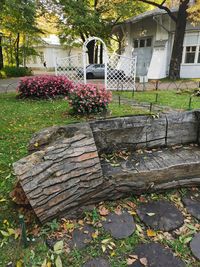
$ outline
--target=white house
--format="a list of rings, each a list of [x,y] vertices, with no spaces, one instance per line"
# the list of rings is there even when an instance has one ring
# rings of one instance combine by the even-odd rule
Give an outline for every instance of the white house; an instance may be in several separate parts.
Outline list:
[[[171,18],[167,15],[166,11],[157,8],[152,10],[151,10],[127,20],[119,26],[117,30],[119,30],[124,34],[125,42],[125,46],[124,55],[126,56],[137,55],[137,76],[148,76],[149,79],[160,79],[168,76],[171,55],[175,29],[175,24]],[[193,26],[189,21],[187,24],[184,41],[183,55],[182,60],[180,76],[183,78],[200,78],[200,25]],[[177,12],[177,8],[173,8],[172,12]]]
[[[56,60],[56,58],[62,58],[74,55],[77,55],[82,52],[81,48],[74,47],[68,48],[63,47],[60,43],[59,39],[56,35],[52,34],[47,37],[43,39],[44,43],[34,47],[38,53],[40,55],[36,56],[33,56],[28,59],[27,66],[33,69],[44,69],[44,61],[46,64],[46,66],[48,70],[54,69]]]

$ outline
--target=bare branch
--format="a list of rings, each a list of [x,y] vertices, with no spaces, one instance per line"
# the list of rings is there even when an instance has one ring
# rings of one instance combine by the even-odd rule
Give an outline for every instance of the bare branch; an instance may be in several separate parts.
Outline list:
[[[159,8],[160,9],[165,10],[172,20],[176,23],[177,23],[177,19],[176,16],[174,16],[170,9],[168,7],[164,6],[164,4],[166,1],[167,0],[162,0],[164,1],[160,4],[157,3],[153,1],[149,0],[138,0],[138,1],[152,5]]]

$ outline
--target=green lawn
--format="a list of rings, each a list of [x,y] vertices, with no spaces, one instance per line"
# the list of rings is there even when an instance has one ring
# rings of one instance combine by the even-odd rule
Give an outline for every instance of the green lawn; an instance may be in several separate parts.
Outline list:
[[[135,92],[133,97],[132,92],[120,92],[119,94],[123,97],[130,99],[133,99],[139,102],[143,102],[154,103],[163,106],[167,106],[178,109],[183,109],[188,110],[189,106],[190,97],[192,93],[177,93],[177,91],[165,90],[167,91],[153,91]],[[200,97],[198,97],[192,96],[191,108],[194,109],[200,108]],[[157,101],[157,103],[156,102],[156,94],[158,94]],[[117,95],[119,93],[115,92],[116,96]]]
[[[8,231],[8,229],[15,229],[19,227],[18,216],[23,211],[18,209],[9,198],[9,192],[12,190],[15,179],[12,172],[12,163],[23,157],[27,154],[27,144],[32,134],[43,128],[54,125],[60,125],[67,124],[79,121],[83,121],[94,118],[75,116],[70,115],[70,110],[66,100],[46,101],[17,100],[14,93],[9,94],[0,94],[0,110],[1,114],[0,127],[0,252],[0,266],[4,267],[10,261],[16,262],[22,259],[23,265],[18,262],[18,267],[22,266],[27,267],[40,267],[45,258],[49,258],[52,254],[44,243],[44,238],[48,234],[56,234],[58,230],[62,233],[61,228],[64,222],[58,222],[54,221],[44,226],[40,229],[39,233],[34,235],[34,238],[27,249],[23,249],[19,239],[14,239],[11,233],[11,237],[5,236],[2,231]],[[127,255],[132,254],[133,249],[136,244],[142,241],[148,242],[153,240],[145,235],[146,229],[135,215],[135,221],[141,225],[133,235],[125,240],[117,241],[113,240],[116,246],[114,251],[105,252],[113,267],[125,267]],[[68,254],[63,252],[61,256],[64,263],[64,267],[79,267],[89,257],[93,256],[104,255],[100,242],[111,237],[99,227],[99,234],[89,247],[80,251],[74,249]],[[187,266],[191,267],[200,266],[191,256],[190,252],[186,243],[178,238],[174,238],[168,242],[163,234],[163,240],[161,237],[161,242],[166,244],[170,247],[180,256],[188,262]],[[110,103],[111,116],[117,116],[146,113],[147,111],[134,108],[129,105],[119,105],[116,103]],[[169,198],[176,199],[181,196],[182,192],[173,191],[160,195],[153,194],[147,197],[154,199],[157,198]],[[136,93],[136,99],[143,101],[153,100],[153,93]],[[173,106],[180,108],[184,106],[187,101],[188,96],[178,96]],[[93,212],[87,213],[85,219],[94,222],[99,220],[98,210],[94,209]],[[169,99],[163,100],[163,105],[172,104],[170,98],[176,95],[172,92],[158,92],[163,99],[166,95]],[[123,205],[123,199],[122,202],[108,203],[105,205],[111,210],[118,205]],[[67,226],[72,225],[75,227],[81,226],[76,222],[72,222]],[[137,203],[139,200],[131,196],[129,200]],[[123,93],[123,95],[130,98],[132,93]],[[197,222],[194,220],[190,223],[194,226]],[[189,234],[194,234],[194,231]],[[31,237],[30,231],[29,236]]]

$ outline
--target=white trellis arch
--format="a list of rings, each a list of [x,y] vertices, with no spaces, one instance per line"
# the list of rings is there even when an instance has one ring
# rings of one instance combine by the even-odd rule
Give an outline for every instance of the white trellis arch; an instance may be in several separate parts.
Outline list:
[[[86,67],[87,62],[86,58],[87,54],[87,45],[92,41],[100,41],[103,45],[103,55],[105,67],[105,79],[104,77],[105,84],[105,88],[107,88],[107,73],[108,57],[108,53],[107,48],[105,43],[101,38],[97,37],[91,37],[87,39],[84,43],[82,48],[83,56],[83,62],[84,78],[84,82],[86,85],[87,81],[86,73],[86,69],[87,65]]]
[[[84,43],[82,49],[82,53],[75,55],[63,58],[56,58],[55,63],[56,61],[55,68],[56,75],[65,75],[76,83],[87,83],[87,74],[86,70],[87,64],[87,45],[92,41],[98,41],[103,44],[103,58],[105,69],[104,81],[106,89],[111,90],[135,90],[136,65],[136,56],[129,56],[119,55],[114,53],[109,55],[105,42],[101,38],[97,37],[89,37]]]

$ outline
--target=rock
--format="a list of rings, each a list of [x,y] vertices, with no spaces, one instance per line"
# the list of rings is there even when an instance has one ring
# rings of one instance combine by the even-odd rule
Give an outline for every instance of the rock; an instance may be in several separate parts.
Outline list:
[[[138,207],[137,212],[138,215],[143,222],[148,226],[155,230],[166,231],[170,231],[179,228],[184,222],[184,218],[181,212],[177,209],[175,205],[167,201],[163,200],[159,201],[156,201],[142,204]]]
[[[75,229],[72,234],[72,239],[69,245],[71,247],[81,249],[87,246],[92,240],[92,233],[96,232],[95,231],[94,228],[88,225],[87,225],[80,229]]]
[[[135,223],[133,217],[127,212],[122,212],[121,216],[114,213],[112,213],[107,216],[106,217],[106,221],[103,221],[102,224],[105,230],[109,232],[113,238],[120,239],[125,238],[131,235],[135,230]]]
[[[195,234],[195,235],[190,243],[190,247],[193,255],[199,260],[200,260],[200,233],[199,233]]]
[[[170,249],[166,248],[162,245],[161,244],[152,242],[152,243],[138,245],[134,251],[130,254],[137,255],[139,259],[137,261],[130,265],[127,266],[132,267],[144,267],[145,265],[140,262],[140,259],[145,258],[145,261],[147,261],[147,267],[186,267],[185,263],[178,258],[174,256]]]
[[[110,267],[110,265],[108,261],[103,258],[97,258],[90,260],[83,265],[83,267]]]
[[[197,219],[200,220],[200,196],[197,192],[197,194],[190,192],[192,193],[188,193],[185,197],[184,196],[182,200],[188,212]]]

